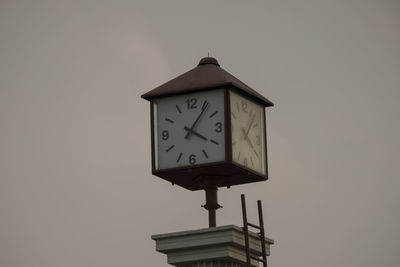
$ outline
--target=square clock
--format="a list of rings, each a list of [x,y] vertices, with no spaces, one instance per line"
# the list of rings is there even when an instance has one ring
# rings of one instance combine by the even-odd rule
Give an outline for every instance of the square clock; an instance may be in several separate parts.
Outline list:
[[[222,86],[204,86],[199,89],[193,89],[193,86],[184,87],[185,82],[168,84],[157,91],[157,88],[141,97],[151,101],[152,174],[190,190],[200,190],[211,184],[220,187],[268,180],[266,138],[265,107],[273,104],[266,99],[261,97],[251,89],[230,82]],[[210,72],[205,74],[210,80]],[[198,68],[205,67],[199,64]],[[177,78],[182,78],[185,74]]]

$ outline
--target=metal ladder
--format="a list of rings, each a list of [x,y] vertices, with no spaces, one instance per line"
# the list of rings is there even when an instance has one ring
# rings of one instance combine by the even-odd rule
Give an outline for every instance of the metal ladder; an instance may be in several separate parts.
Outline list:
[[[261,200],[257,200],[259,220],[259,226],[248,222],[247,219],[246,206],[245,199],[245,195],[241,194],[242,213],[243,217],[243,228],[245,240],[245,244],[246,256],[247,267],[251,267],[251,259],[258,261],[263,263],[263,267],[267,267],[266,251],[265,242],[265,235],[263,219],[262,208]],[[250,255],[249,239],[248,230],[248,225],[261,231],[258,233],[261,240],[262,256],[262,260],[258,257],[254,257]]]

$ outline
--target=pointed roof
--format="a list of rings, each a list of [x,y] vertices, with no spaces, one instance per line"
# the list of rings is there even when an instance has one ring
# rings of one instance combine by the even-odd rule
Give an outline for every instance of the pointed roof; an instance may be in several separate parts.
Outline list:
[[[265,106],[273,106],[273,103],[229,73],[221,68],[217,60],[211,57],[206,57],[201,59],[198,66],[187,72],[142,95],[141,97],[149,101],[154,98],[163,96],[174,95],[182,93],[186,93],[204,90],[212,88],[225,87],[229,86],[234,87],[256,98]]]

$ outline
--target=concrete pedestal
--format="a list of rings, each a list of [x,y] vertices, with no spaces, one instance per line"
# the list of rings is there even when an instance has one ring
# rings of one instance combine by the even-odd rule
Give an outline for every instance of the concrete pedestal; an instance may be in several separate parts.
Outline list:
[[[229,225],[189,231],[177,232],[157,235],[153,235],[152,239],[156,241],[156,250],[167,255],[167,263],[179,267],[241,267],[245,266],[246,262],[245,245],[244,236],[242,228],[234,225]],[[249,240],[251,256],[258,257],[262,255],[261,245],[261,241],[257,234],[249,231]],[[270,247],[273,243],[273,240],[266,238],[266,247],[267,255],[270,255]],[[252,266],[259,266],[259,261],[251,260]]]

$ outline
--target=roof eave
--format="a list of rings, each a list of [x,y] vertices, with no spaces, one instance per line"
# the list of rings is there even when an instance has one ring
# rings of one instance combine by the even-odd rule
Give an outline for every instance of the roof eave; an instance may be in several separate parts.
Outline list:
[[[155,94],[152,93],[153,90],[147,93],[141,95],[141,99],[142,98],[146,100],[151,101],[156,98],[171,96],[201,91],[216,89],[220,88],[233,87],[255,98],[265,106],[265,107],[274,106],[274,103],[264,97],[257,96],[245,90],[240,86],[239,86],[232,82],[224,82],[224,83],[212,85],[213,86],[202,87],[198,87],[190,88],[190,91],[186,91],[170,92],[162,94],[159,93]]]
[[[201,91],[223,88],[230,86],[232,86],[232,82],[225,82],[223,83],[217,84],[210,86],[193,87],[185,91],[170,92],[164,93],[151,93],[154,91],[159,88],[155,88],[155,89],[151,91],[141,95],[141,98],[150,101],[155,98],[164,97],[177,95],[184,94]]]

